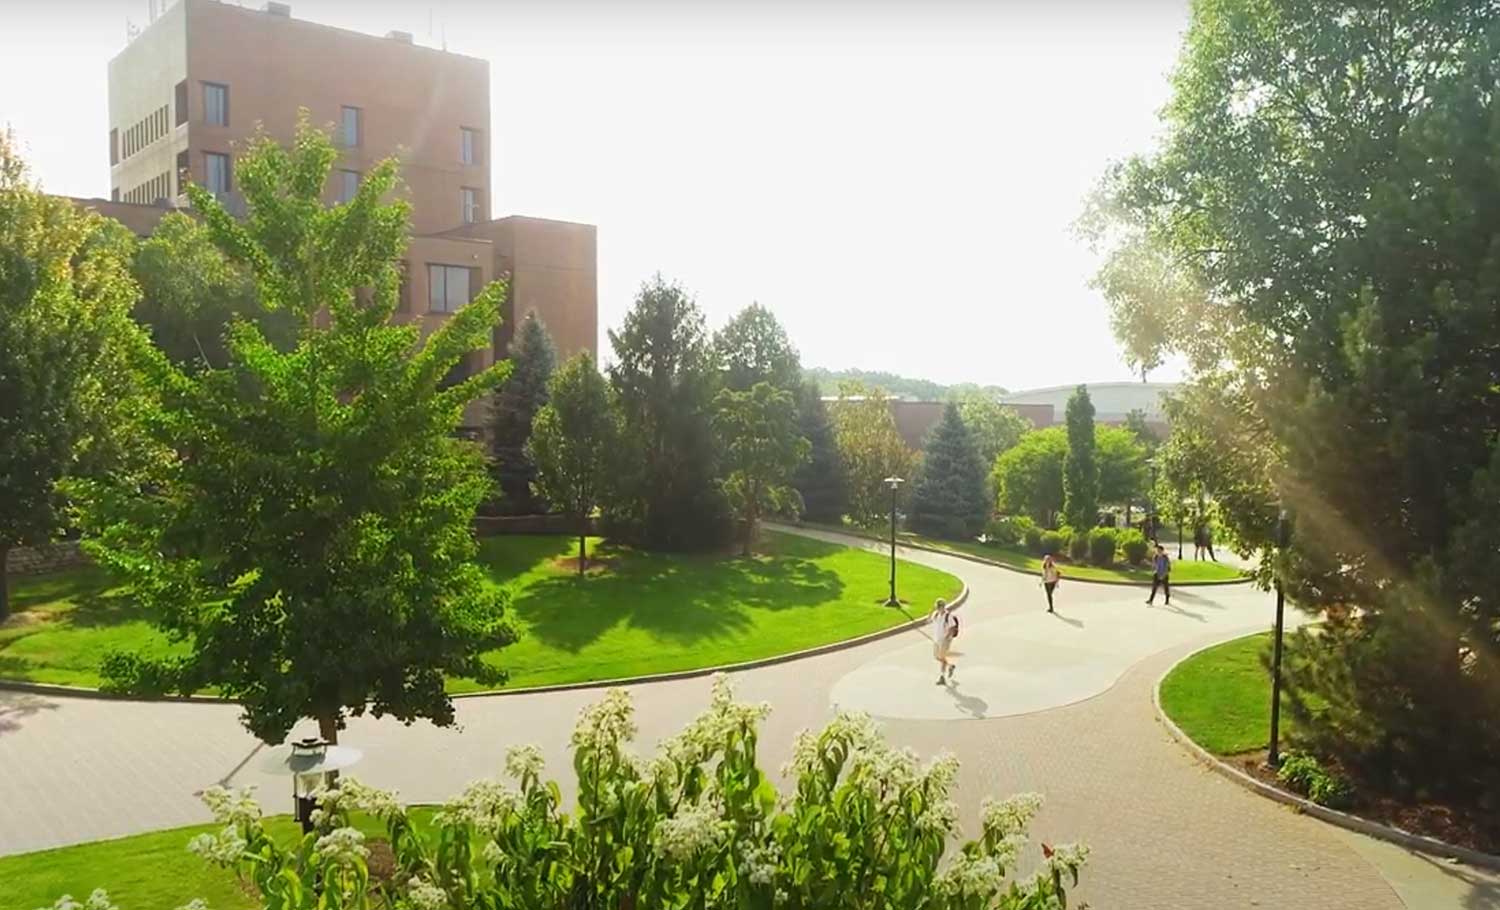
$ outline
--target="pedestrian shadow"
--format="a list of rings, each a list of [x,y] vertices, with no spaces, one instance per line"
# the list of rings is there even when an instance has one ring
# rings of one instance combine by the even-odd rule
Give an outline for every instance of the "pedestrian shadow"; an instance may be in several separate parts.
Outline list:
[[[1172,604],[1164,604],[1161,609],[1201,622],[1207,623],[1207,619],[1201,614],[1186,610]]]
[[[1429,855],[1406,851],[1411,855],[1431,866],[1445,876],[1457,879],[1470,888],[1463,900],[1463,910],[1495,910],[1500,907],[1500,882],[1486,876],[1469,866],[1440,860]]]
[[[1053,616],[1057,619],[1067,624],[1076,628],[1084,628],[1085,624],[1081,619],[1071,618],[1059,612],[1052,611],[1048,614]]]
[[[956,681],[945,687],[959,709],[966,714],[975,719],[986,719],[989,706],[985,700],[976,696],[965,695],[959,691],[959,685]]]
[[[1185,590],[1174,588],[1173,596],[1196,606],[1203,606],[1221,610],[1227,607],[1214,601],[1200,594]]]

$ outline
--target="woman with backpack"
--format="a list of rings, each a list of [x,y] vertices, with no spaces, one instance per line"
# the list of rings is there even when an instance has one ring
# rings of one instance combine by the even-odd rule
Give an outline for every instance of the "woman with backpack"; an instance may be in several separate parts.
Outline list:
[[[934,643],[934,655],[939,664],[939,676],[935,683],[942,686],[954,673],[956,666],[949,658],[952,642],[958,636],[959,620],[943,598],[938,598],[929,617],[930,632]]]

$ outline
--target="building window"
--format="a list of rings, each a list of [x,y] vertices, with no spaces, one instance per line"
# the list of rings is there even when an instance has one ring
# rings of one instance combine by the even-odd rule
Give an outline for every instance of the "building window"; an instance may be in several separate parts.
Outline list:
[[[461,191],[461,215],[463,223],[472,224],[483,220],[481,205],[481,191],[475,188],[463,187]]]
[[[119,163],[119,137],[117,129],[111,129],[109,133],[110,159],[111,166]]]
[[[120,191],[118,187],[113,187],[111,191],[111,200],[116,202],[120,201]]]
[[[175,124],[179,126],[188,122],[188,82],[184,80],[176,85],[174,94]]]
[[[351,201],[357,193],[361,176],[360,172],[351,170],[338,170],[340,183],[338,201],[344,203]]]
[[[356,147],[360,145],[362,137],[361,109],[355,107],[343,106],[341,114],[341,128],[340,137],[342,145],[346,147]]]
[[[231,177],[230,158],[227,154],[217,153],[205,153],[206,177],[206,188],[217,196],[231,191]]]
[[[205,122],[210,125],[223,126],[229,126],[228,89],[226,85],[203,82],[204,114]]]
[[[471,128],[461,128],[461,163],[468,165],[480,164],[480,154],[481,144],[479,131]]]
[[[429,296],[429,312],[454,313],[471,300],[472,279],[474,270],[468,267],[433,264],[428,264]]]
[[[190,164],[189,153],[186,149],[178,153],[176,157],[176,194],[180,195],[185,192],[185,186],[190,180]]]

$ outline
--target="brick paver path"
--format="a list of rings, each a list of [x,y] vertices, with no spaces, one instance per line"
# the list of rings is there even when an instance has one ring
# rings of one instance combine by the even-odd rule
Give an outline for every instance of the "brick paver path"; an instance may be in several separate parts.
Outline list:
[[[1151,616],[1152,623],[1180,622],[1159,650],[1144,649],[1103,692],[1056,698],[1061,707],[975,719],[914,719],[910,711],[882,721],[892,741],[928,753],[949,748],[963,760],[958,797],[973,831],[981,796],[1036,789],[1048,799],[1033,831],[1039,841],[1086,840],[1094,849],[1079,896],[1097,908],[1235,908],[1264,907],[1371,910],[1404,906],[1380,874],[1340,833],[1243,790],[1194,763],[1154,719],[1150,690],[1174,659],[1212,641],[1242,634],[1259,609],[1263,628],[1271,617],[1268,597],[1245,586],[1200,588],[1177,601],[1182,611]],[[0,692],[0,855],[196,822],[207,818],[193,793],[213,783],[258,784],[264,804],[286,809],[288,782],[259,773],[265,753],[239,725],[232,705],[106,701]],[[355,774],[375,785],[396,788],[409,801],[441,801],[475,778],[499,775],[506,747],[527,741],[542,746],[552,770],[570,790],[566,742],[576,712],[599,694],[595,690],[463,699],[454,730],[359,718],[342,739],[367,751]],[[734,680],[741,696],[775,706],[761,742],[764,765],[779,768],[797,730],[827,722],[835,686],[921,641],[918,631],[861,647],[741,674]],[[977,642],[1002,639],[1006,624],[1045,608],[1030,577],[937,554],[910,552],[905,557],[961,575],[973,591],[964,611],[967,672],[985,662]],[[633,686],[644,752],[700,709],[708,691],[706,679]],[[1058,601],[1066,615],[1084,622],[1077,644],[1109,651],[1110,624],[1098,620],[1135,590],[1065,582]]]

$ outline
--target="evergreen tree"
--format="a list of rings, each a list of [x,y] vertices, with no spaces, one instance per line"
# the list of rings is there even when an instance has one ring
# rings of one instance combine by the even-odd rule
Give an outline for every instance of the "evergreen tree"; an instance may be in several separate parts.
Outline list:
[[[813,521],[836,524],[842,521],[847,506],[846,481],[832,424],[818,384],[808,379],[802,385],[798,405],[799,432],[810,444],[810,455],[794,476],[793,485],[802,497],[804,518]]]
[[[545,328],[534,313],[529,313],[516,336],[511,351],[512,370],[509,379],[494,397],[491,408],[492,424],[492,469],[500,494],[499,511],[506,515],[535,514],[546,510],[547,502],[535,492],[536,468],[526,449],[536,415],[548,400],[548,383],[556,366],[556,350]]]
[[[910,525],[917,533],[957,540],[972,538],[979,533],[989,512],[989,504],[985,486],[985,473],[975,442],[963,421],[958,405],[950,401],[945,408],[942,419],[929,435],[919,476],[912,495]]]
[[[1064,465],[1064,514],[1066,523],[1076,530],[1090,529],[1097,524],[1099,487],[1099,472],[1096,456],[1095,411],[1085,385],[1079,385],[1067,402],[1066,419],[1068,450]]]
[[[624,439],[606,517],[620,532],[647,547],[671,550],[708,549],[724,545],[732,532],[728,506],[718,478],[719,449],[711,424],[711,405],[718,386],[718,372],[701,311],[682,288],[658,276],[643,285],[620,330],[608,333],[617,358],[609,373],[621,407]]]
[[[736,391],[747,391],[760,381],[770,383],[773,387],[796,395],[801,382],[800,358],[782,326],[769,309],[758,303],[753,303],[737,314],[715,335],[714,344],[720,367],[724,370],[725,386]]]

